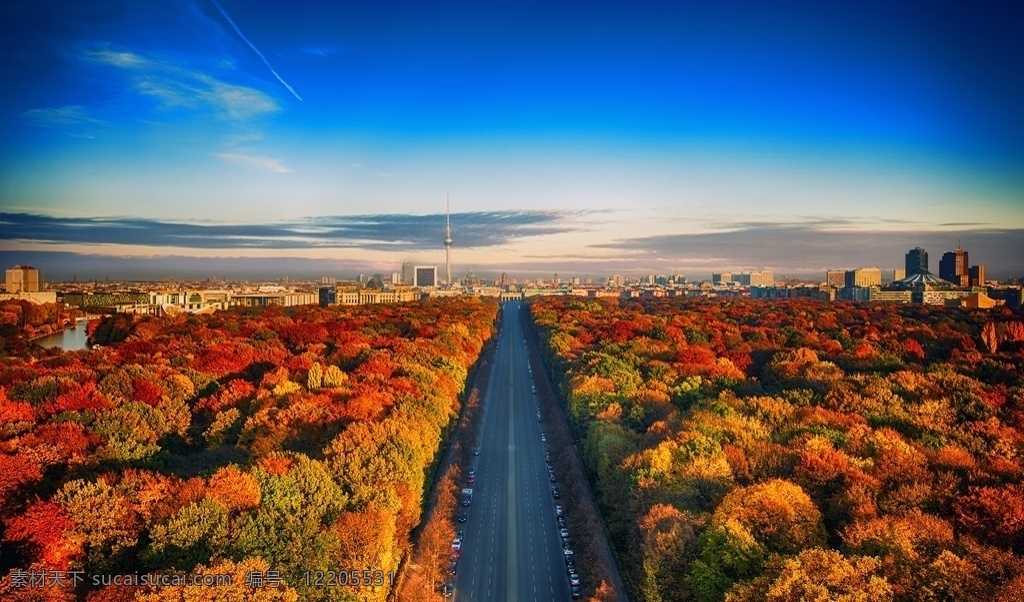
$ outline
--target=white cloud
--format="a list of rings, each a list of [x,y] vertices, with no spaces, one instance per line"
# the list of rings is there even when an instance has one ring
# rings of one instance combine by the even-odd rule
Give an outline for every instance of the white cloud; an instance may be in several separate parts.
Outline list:
[[[252,168],[273,173],[292,173],[293,169],[286,167],[277,159],[269,157],[232,153],[221,152],[216,154],[217,157],[228,164]]]
[[[273,98],[254,88],[226,82],[208,74],[170,62],[142,56],[133,52],[104,49],[85,53],[87,60],[118,68],[127,71],[136,91],[144,95],[155,98],[163,107],[213,111],[218,117],[234,121],[244,121],[266,114],[278,111],[279,107]]]
[[[90,116],[83,107],[76,105],[31,109],[23,112],[21,116],[36,126],[53,127],[73,125],[97,125],[105,122]]]

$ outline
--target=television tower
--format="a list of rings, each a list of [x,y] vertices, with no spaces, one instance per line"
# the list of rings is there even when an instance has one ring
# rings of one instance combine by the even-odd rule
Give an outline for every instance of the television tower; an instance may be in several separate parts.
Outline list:
[[[450,201],[446,193],[446,220],[445,237],[443,241],[446,248],[446,281],[449,286],[451,285],[451,271],[450,254],[451,246],[453,241],[451,236],[450,221]]]

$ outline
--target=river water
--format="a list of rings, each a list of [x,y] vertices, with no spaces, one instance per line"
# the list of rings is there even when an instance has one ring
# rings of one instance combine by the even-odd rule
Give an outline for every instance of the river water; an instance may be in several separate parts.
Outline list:
[[[67,329],[36,340],[35,342],[45,348],[59,347],[66,351],[74,351],[88,348],[87,345],[86,320],[77,321],[77,328],[73,329]]]

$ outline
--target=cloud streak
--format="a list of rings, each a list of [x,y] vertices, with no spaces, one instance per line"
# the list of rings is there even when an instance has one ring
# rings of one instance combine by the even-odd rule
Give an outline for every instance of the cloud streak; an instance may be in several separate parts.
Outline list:
[[[409,252],[440,249],[444,222],[444,214],[428,215],[393,214],[315,217],[271,224],[217,224],[170,222],[139,218],[58,217],[24,213],[0,213],[0,230],[17,233],[18,240],[56,244],[103,244],[200,249],[320,249],[338,248]],[[568,221],[571,215],[565,212],[523,211],[494,211],[455,214],[451,217],[456,247],[467,248],[495,247],[526,237],[556,234],[572,230]]]
[[[105,49],[86,53],[85,58],[93,62],[122,69],[129,73],[135,90],[142,94],[156,99],[163,107],[193,110],[209,109],[213,111],[218,117],[233,121],[245,121],[261,115],[278,111],[279,107],[272,98],[254,88],[225,82],[205,73],[189,69],[176,64],[147,57],[132,52]]]
[[[715,257],[720,259],[708,268],[729,269],[770,268],[800,272],[838,268],[877,266],[885,268],[902,267],[906,250],[920,245],[930,251],[932,271],[936,272],[942,252],[955,248],[958,238],[969,252],[972,263],[985,264],[991,273],[1008,275],[1024,275],[1024,229],[979,228],[974,226],[957,230],[908,230],[832,229],[829,219],[808,223],[747,222],[733,230],[630,238],[596,244],[590,247],[627,255],[638,265],[651,265],[666,262],[682,265],[707,264],[701,258]]]
[[[215,155],[226,163],[234,165],[252,168],[273,173],[292,173],[294,170],[281,164],[279,160],[271,157],[249,155],[237,153],[232,153],[222,152]]]
[[[277,72],[263,54],[242,32],[238,26],[217,0],[210,0],[224,17],[243,41],[256,53],[279,82],[297,99],[301,102],[304,101],[299,95]]]
[[[30,109],[23,112],[22,117],[34,125],[45,127],[56,127],[74,125],[102,125],[103,121],[90,116],[82,106],[76,105],[66,105],[68,106]]]

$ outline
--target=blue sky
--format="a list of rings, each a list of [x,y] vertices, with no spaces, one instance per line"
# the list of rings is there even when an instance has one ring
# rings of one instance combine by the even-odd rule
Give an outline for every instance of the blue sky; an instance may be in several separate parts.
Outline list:
[[[860,265],[900,266],[905,249],[926,243],[935,256],[961,242],[995,277],[1024,274],[1024,41],[1022,11],[1012,3],[865,2],[842,7],[816,2],[631,3],[499,2],[383,3],[194,1],[190,2],[13,0],[0,6],[0,62],[9,83],[0,103],[0,207],[0,254],[11,262],[34,262],[55,278],[116,268],[132,275],[166,272],[174,257],[200,271],[248,265],[309,275],[395,270],[402,260],[441,262],[444,197],[452,198],[455,271],[581,274],[679,272],[698,277],[716,269],[772,268],[793,275]]]

